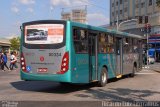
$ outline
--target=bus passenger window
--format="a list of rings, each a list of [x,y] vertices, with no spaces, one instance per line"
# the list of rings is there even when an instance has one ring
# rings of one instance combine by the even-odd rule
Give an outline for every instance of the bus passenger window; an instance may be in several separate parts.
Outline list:
[[[80,54],[81,53],[88,53],[88,48],[87,35],[87,31],[83,29],[80,29],[76,28],[78,29],[73,29],[73,33],[74,43],[75,52]]]
[[[123,44],[124,54],[132,53],[133,51],[133,46],[132,43],[133,45],[132,41],[133,43],[132,38],[124,38],[123,40]]]
[[[80,30],[80,36],[81,40],[87,40],[87,32],[84,30]]]
[[[133,39],[131,38],[129,38],[129,53],[133,53]]]
[[[116,54],[119,55],[120,55],[120,40],[122,39],[118,38],[115,38],[116,50]]]
[[[99,52],[102,53],[107,53],[107,46],[108,38],[106,34],[104,33],[100,33],[99,40]]]
[[[113,36],[105,34],[106,33],[101,33],[99,37],[99,52],[102,53],[114,53],[115,49],[114,50],[115,47],[114,42],[115,38],[114,40]]]
[[[137,39],[133,39],[133,51],[134,53],[138,53],[138,44],[139,44]]]
[[[78,34],[78,30],[77,29],[73,29],[73,39],[75,40],[79,40],[79,39],[78,36],[79,38]]]
[[[115,37],[114,39],[113,35],[108,35],[108,53],[114,53],[115,43],[114,45]]]

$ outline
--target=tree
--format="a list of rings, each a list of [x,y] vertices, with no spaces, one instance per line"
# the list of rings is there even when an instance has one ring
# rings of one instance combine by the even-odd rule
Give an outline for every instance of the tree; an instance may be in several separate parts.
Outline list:
[[[160,6],[160,0],[157,0],[156,3],[159,8]]]
[[[20,46],[20,37],[15,37],[11,39],[10,40],[11,46],[11,50],[19,50]]]

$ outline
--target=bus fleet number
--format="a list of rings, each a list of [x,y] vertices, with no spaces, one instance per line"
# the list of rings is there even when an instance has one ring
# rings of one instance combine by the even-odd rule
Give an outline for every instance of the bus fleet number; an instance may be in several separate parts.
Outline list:
[[[57,56],[55,57],[61,56],[61,53],[49,53],[49,56]]]

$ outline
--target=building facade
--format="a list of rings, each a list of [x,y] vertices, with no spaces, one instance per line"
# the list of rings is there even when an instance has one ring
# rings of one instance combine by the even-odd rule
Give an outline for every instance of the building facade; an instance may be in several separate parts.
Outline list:
[[[160,9],[158,6],[157,8],[156,0],[110,0],[110,26],[115,27],[116,27],[117,19],[119,24],[120,23],[127,20],[134,19],[138,19],[139,16],[148,16],[149,18],[148,20],[152,27],[152,34],[155,34],[160,33]],[[128,30],[128,32],[133,33],[137,33],[137,29],[138,30],[140,31],[138,33],[142,34],[140,29],[144,27],[144,24],[140,24],[132,22],[133,23],[129,22],[127,23],[125,23],[121,28],[122,31]],[[130,32],[130,28],[131,30],[135,29],[134,30],[133,32]],[[127,27],[124,25],[127,24]],[[130,24],[132,25],[129,25]]]
[[[73,10],[71,11],[73,12],[62,12],[61,15],[61,19],[64,20],[71,20],[76,22],[85,23],[87,22],[87,13],[85,9],[75,9]]]
[[[64,20],[71,20],[72,17],[70,12],[63,12],[61,15],[61,19]]]
[[[156,1],[158,0],[110,0],[110,29],[114,29],[118,28],[118,30],[119,30],[130,33],[144,36],[144,44],[147,44],[147,37],[145,35],[144,29],[145,23],[144,25],[145,20],[145,16],[149,17],[148,18],[148,22],[151,26],[151,32],[149,37],[149,42],[148,44],[151,45],[152,48],[149,49],[149,51],[152,50],[153,55],[157,61],[160,61],[160,40],[159,42],[160,37],[157,35],[160,35],[160,7],[157,6]],[[143,24],[139,24],[138,21],[139,16],[143,16],[142,23]],[[130,21],[132,20],[130,19],[136,19],[134,20]],[[117,23],[118,21],[118,25],[117,27]],[[147,47],[146,49],[143,50],[147,50]]]

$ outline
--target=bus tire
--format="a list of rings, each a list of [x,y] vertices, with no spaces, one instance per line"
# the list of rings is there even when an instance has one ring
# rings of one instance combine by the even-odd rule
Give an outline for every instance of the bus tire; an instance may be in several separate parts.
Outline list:
[[[133,69],[131,75],[130,73],[130,77],[134,77],[135,75],[136,70],[137,72],[137,67],[135,66],[133,66]]]
[[[103,87],[107,84],[108,79],[108,75],[107,70],[104,66],[101,71],[100,80],[99,82],[98,80],[98,86]]]

